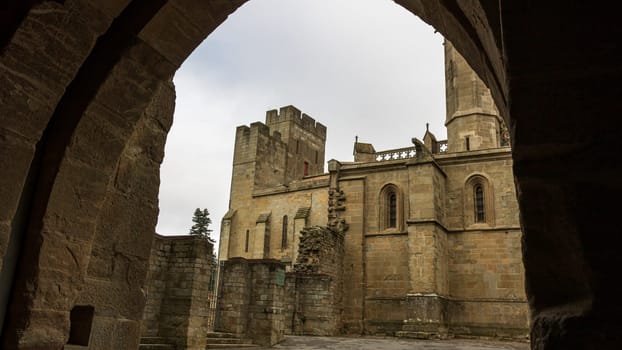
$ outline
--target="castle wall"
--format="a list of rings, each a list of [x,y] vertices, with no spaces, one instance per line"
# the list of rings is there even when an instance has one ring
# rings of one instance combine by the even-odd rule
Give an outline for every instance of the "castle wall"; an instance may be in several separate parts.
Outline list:
[[[337,335],[342,331],[343,277],[344,237],[342,232],[333,231],[324,226],[311,226],[303,230],[300,242],[300,253],[294,267],[294,272],[288,274],[286,282],[286,299],[288,304],[285,308],[286,330],[289,334],[326,336]]]
[[[390,334],[401,328],[405,319],[407,318],[405,300],[406,295],[410,291],[408,245],[408,236],[404,234],[379,234],[377,235],[366,235],[365,243],[366,291],[365,310],[366,330],[372,333]]]
[[[157,220],[159,168],[164,155],[164,143],[166,132],[163,127],[172,123],[175,96],[172,86],[163,83],[147,111],[138,123],[119,159],[113,178],[109,182],[96,221],[90,229],[83,226],[80,232],[94,231],[94,238],[90,243],[74,240],[64,253],[77,263],[75,252],[89,251],[89,258],[80,263],[86,272],[82,287],[76,298],[59,298],[58,300],[72,300],[76,309],[88,312],[78,312],[79,320],[80,337],[89,345],[89,349],[121,349],[137,347],[141,330],[141,320],[146,299],[143,290],[149,269],[149,263],[153,233]],[[82,207],[82,196],[80,200],[66,200],[62,202]],[[64,291],[67,286],[61,283],[55,285],[53,290]],[[80,179],[91,184],[92,178],[83,174]],[[75,207],[66,207],[68,211],[76,212]],[[61,240],[53,239],[54,245],[60,244]],[[97,126],[92,132],[101,133]],[[72,263],[71,269],[79,268]],[[49,254],[51,258],[57,255]],[[36,326],[42,330],[46,328]]]
[[[195,236],[163,236],[155,235],[149,265],[149,274],[145,291],[147,297],[140,334],[144,337],[161,337],[171,344],[175,344],[178,348],[191,349],[204,349],[206,345],[206,334],[210,327],[211,313],[210,302],[214,295],[210,285],[211,274],[215,271],[213,264],[213,245],[203,237]]]
[[[364,226],[365,220],[364,203],[366,194],[365,187],[365,179],[361,178],[351,178],[353,179],[339,181],[339,187],[344,193],[346,197],[346,210],[340,214],[340,218],[343,218],[349,225],[349,229],[345,232],[344,245],[345,250],[343,274],[344,278],[343,286],[344,290],[343,307],[343,326],[344,332],[353,333],[360,333],[364,331],[365,309],[365,274],[364,245]]]
[[[516,198],[514,180],[512,170],[512,161],[509,149],[502,149],[472,152],[470,157],[458,158],[449,154],[436,157],[447,175],[447,212],[446,227],[453,231],[479,227],[473,223],[473,207],[467,204],[468,197],[473,195],[467,187],[467,183],[470,177],[479,175],[487,179],[490,186],[490,194],[493,199],[493,209],[494,221],[488,225],[483,226],[487,228],[508,228],[519,229],[518,204]]]
[[[308,217],[303,221],[304,225],[326,224],[327,178],[313,175],[323,173],[324,151],[326,128],[307,115],[303,114],[293,106],[287,106],[278,111],[267,111],[265,124],[259,122],[237,128],[234,154],[230,201],[230,208],[236,212],[222,222],[221,241],[226,243],[220,247],[220,258],[241,257],[258,259],[269,258],[280,259],[291,263],[295,258],[296,252],[294,248],[301,222],[295,218],[297,211],[303,208],[309,208]],[[287,216],[287,238],[283,238],[283,216]],[[309,175],[303,180],[305,169]],[[262,222],[259,228],[260,216]]]
[[[315,180],[311,179],[297,184],[292,184],[289,189],[278,188],[249,198],[240,204],[232,202],[231,207],[237,209],[231,224],[228,252],[228,257],[243,257],[250,258],[255,242],[257,219],[261,214],[269,213],[269,241],[267,252],[263,258],[268,258],[293,262],[296,248],[294,243],[299,232],[302,227],[295,227],[296,222],[295,218],[297,211],[301,208],[310,208],[306,221],[306,225],[326,225],[327,200],[328,196],[327,185],[327,178],[320,178]],[[287,215],[287,245],[282,246],[283,227],[282,223],[284,215]],[[246,230],[249,230],[249,248],[246,252]],[[300,189],[295,188],[300,185]]]
[[[284,265],[276,260],[264,259],[257,259],[249,260],[241,258],[234,258],[224,262],[221,270],[222,280],[218,310],[220,316],[216,331],[234,333],[240,337],[249,338],[256,344],[264,346],[271,346],[283,340],[284,334],[284,323],[285,279]]]
[[[448,323],[453,334],[511,337],[525,336],[528,328],[528,311],[526,301],[521,249],[521,235],[510,154],[507,150],[474,152],[479,155],[477,161],[467,158],[458,160],[449,155],[438,158],[448,176],[447,187],[448,227],[449,276]],[[483,223],[473,223],[473,203],[466,200],[473,194],[467,183],[473,175],[484,176],[489,182],[493,213],[486,213],[493,216],[492,221]]]
[[[315,175],[324,173],[325,144],[326,138],[326,127],[308,115],[303,113],[293,106],[286,106],[278,110],[266,111],[266,124],[270,129],[273,134],[278,133],[287,145],[287,165],[285,183],[299,179],[307,175]],[[305,161],[307,169],[305,173]]]
[[[524,336],[528,327],[528,313],[526,301],[520,242],[521,230],[505,230],[503,231],[475,231],[449,234],[448,239],[450,256],[449,261],[449,284],[451,301],[449,311],[449,323],[454,334],[493,336]]]
[[[405,167],[401,166],[397,168],[372,169],[350,170],[347,174],[351,172],[365,177],[365,189],[366,193],[365,200],[365,230],[366,234],[375,234],[383,232],[405,232],[405,219],[408,215],[410,208],[410,203],[408,199],[408,194],[410,190],[409,177],[408,171]],[[398,208],[399,213],[398,226],[394,229],[387,229],[382,226],[380,216],[381,218],[382,203],[381,192],[386,185],[393,185],[399,189],[398,198]]]
[[[245,187],[233,187],[231,208],[235,210],[227,220],[230,234],[228,257],[269,258],[291,264],[297,258],[300,228],[316,225],[324,226],[333,214],[348,225],[344,238],[343,271],[343,297],[339,317],[328,316],[327,311],[334,310],[335,279],[328,275],[299,276],[289,273],[285,283],[285,331],[296,334],[330,335],[332,330],[354,333],[388,334],[412,337],[443,337],[451,335],[523,336],[527,331],[527,307],[524,296],[523,271],[520,262],[520,231],[509,149],[502,148],[431,154],[422,144],[416,142],[417,156],[411,159],[346,163],[329,163],[330,173],[278,184],[272,179],[262,180],[262,166],[274,162],[274,155],[258,154],[272,151],[267,144],[286,144],[289,165],[293,141],[283,142],[281,133],[301,137],[294,129],[303,125],[304,132],[317,134],[317,124],[292,107],[286,107],[279,112],[269,110],[266,121],[271,127],[256,123],[248,130],[258,129],[257,136],[243,145],[254,143],[256,154],[239,162],[240,168],[254,162],[252,170],[245,170],[255,178],[253,185],[240,180]],[[496,129],[496,115],[472,115],[451,120],[454,126],[475,127],[479,136]],[[476,182],[485,187],[486,222],[477,222],[473,193]],[[341,203],[331,202],[329,189],[346,197]],[[287,238],[283,247],[283,215],[287,215]],[[388,225],[388,208],[394,208],[395,222]],[[246,252],[246,230],[250,235]],[[305,325],[304,309],[310,317]],[[278,169],[272,176],[282,176]],[[473,143],[474,148],[484,145]]]

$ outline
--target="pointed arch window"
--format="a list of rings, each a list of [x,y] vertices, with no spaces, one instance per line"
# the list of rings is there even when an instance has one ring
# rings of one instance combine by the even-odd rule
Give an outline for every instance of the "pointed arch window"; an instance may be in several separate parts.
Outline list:
[[[402,210],[403,212],[402,204],[401,193],[398,187],[392,184],[385,185],[380,193],[379,200],[379,230],[383,231],[384,230],[397,231],[402,229]]]
[[[494,199],[492,186],[488,178],[483,175],[478,174],[470,177],[465,183],[464,210],[464,216],[465,224],[467,227],[474,224],[486,224],[494,227]]]

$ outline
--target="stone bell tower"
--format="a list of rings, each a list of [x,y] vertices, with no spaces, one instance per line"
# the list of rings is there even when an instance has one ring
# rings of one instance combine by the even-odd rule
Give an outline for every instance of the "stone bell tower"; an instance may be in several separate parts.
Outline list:
[[[445,40],[444,44],[445,50],[446,106],[446,122],[448,145],[447,152],[458,152],[494,148],[506,145],[507,140],[503,137],[505,127],[488,88],[449,41]]]

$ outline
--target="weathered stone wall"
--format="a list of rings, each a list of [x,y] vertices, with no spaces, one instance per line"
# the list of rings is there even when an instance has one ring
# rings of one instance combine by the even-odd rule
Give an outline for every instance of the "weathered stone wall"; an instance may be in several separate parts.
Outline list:
[[[343,272],[344,241],[343,234],[322,226],[313,226],[302,229],[298,257],[294,267],[294,272],[287,275],[286,301],[292,304],[285,309],[286,328],[291,334],[306,335],[336,335],[342,331]]]
[[[360,267],[364,273],[358,288],[344,288],[345,321],[350,316],[347,304],[362,294],[362,322],[365,332],[388,334],[406,333],[410,336],[447,336],[453,334],[505,335],[524,336],[527,328],[526,319],[527,309],[521,291],[523,287],[520,266],[520,233],[508,148],[485,151],[471,151],[468,157],[459,153],[435,155],[436,160],[424,155],[420,159],[412,160],[404,167],[403,162],[389,161],[381,167],[377,162],[342,165],[340,177],[344,185],[356,180],[365,183],[363,193],[348,192],[344,217],[349,215],[350,229],[346,235],[346,260],[355,257],[362,244],[364,248],[360,261],[352,260],[343,267],[349,270]],[[472,224],[474,203],[466,201],[472,194],[467,182],[475,174],[490,179],[487,199],[490,203],[488,215],[494,219],[489,222]],[[403,201],[398,200],[398,216],[406,223],[387,230],[381,227],[382,198],[380,192],[388,184],[395,186],[403,197]],[[491,280],[499,281],[502,289],[511,286],[514,296],[510,297],[500,289],[488,295],[481,287]],[[454,263],[457,256],[478,271],[469,275]],[[499,309],[512,311],[504,320],[495,316]],[[357,279],[356,274],[345,273],[345,284]],[[457,239],[468,245],[469,250],[455,244]],[[361,216],[352,215],[361,202]],[[476,231],[482,234],[478,239],[472,234]],[[472,223],[465,227],[470,214]],[[470,305],[481,305],[480,310]]]
[[[327,190],[328,182],[328,177],[316,177],[290,183],[288,188],[278,188],[271,191],[265,191],[249,197],[244,202],[234,202],[233,200],[241,200],[243,194],[237,194],[241,189],[232,187],[232,193],[236,192],[235,197],[232,197],[231,208],[237,209],[231,221],[228,252],[228,257],[241,257],[250,258],[257,237],[254,235],[258,217],[263,214],[269,213],[269,239],[267,257],[282,260],[290,263],[290,269],[297,253],[299,234],[302,227],[309,225],[326,225],[327,200],[328,196]],[[283,218],[286,214],[288,218],[286,244],[283,246]],[[302,222],[296,220],[298,210],[309,208]],[[249,230],[248,252],[246,250],[246,230]]]
[[[450,256],[449,262],[450,276],[450,285],[449,322],[455,334],[525,338],[528,327],[528,310],[525,297],[524,274],[520,252],[520,243],[521,231],[516,229],[503,231],[479,231],[449,234]]]
[[[345,219],[349,226],[349,228],[344,237],[344,248],[345,250],[343,266],[343,286],[344,290],[343,305],[343,331],[346,333],[351,333],[355,334],[364,332],[364,320],[365,298],[364,287],[365,283],[364,246],[364,226],[365,222],[364,201],[366,196],[365,189],[365,178],[354,178],[346,180],[341,180],[339,184],[341,189],[347,195],[346,210],[341,214],[341,218]]]
[[[213,244],[203,237],[195,236],[163,236],[155,235],[150,259],[148,280],[145,289],[147,296],[147,300],[143,315],[142,336],[155,336],[165,338],[169,343],[174,344],[181,349],[204,349],[206,345],[206,335],[208,331],[208,321],[211,315],[210,305],[211,291],[210,280],[213,269]]]
[[[526,301],[521,249],[521,232],[518,219],[518,210],[511,167],[512,163],[508,150],[500,149],[496,151],[475,151],[480,161],[474,164],[445,156],[439,156],[439,161],[448,175],[447,188],[448,218],[446,222],[448,230],[449,274],[449,298],[447,302],[450,331],[455,334],[509,337],[526,337],[528,326],[528,311]],[[490,189],[487,193],[491,198],[487,198],[494,203],[487,214],[494,219],[481,223],[472,223],[473,202],[467,200],[473,195],[467,181],[474,175],[485,177],[489,182]]]
[[[326,127],[295,107],[290,105],[280,108],[280,111],[272,110],[266,112],[266,124],[270,129],[272,134],[279,133],[282,139],[287,145],[287,163],[286,177],[283,183],[286,183],[303,178],[304,174],[305,162],[307,163],[307,175],[315,175],[324,173],[324,161],[326,134]]]
[[[375,334],[391,334],[397,330],[401,330],[403,320],[407,319],[406,314],[405,296],[410,290],[410,285],[408,249],[408,238],[405,233],[398,234],[387,234],[367,235],[365,242],[366,290],[365,312],[366,330]]]
[[[255,153],[253,159],[255,163],[254,184],[253,190],[260,190],[286,184],[286,177],[288,149],[288,145],[277,135],[271,135],[271,129],[262,123],[256,122],[251,125],[251,137],[248,143],[255,142]]]
[[[142,287],[148,271],[153,229],[157,220],[157,196],[159,181],[158,174],[164,151],[163,147],[167,131],[172,122],[175,94],[172,84],[162,84],[152,104],[138,124],[119,162],[116,175],[109,184],[106,198],[102,206],[101,213],[96,224],[94,240],[91,251],[84,288],[75,302],[76,305],[88,305],[94,307],[94,311],[90,345],[90,349],[106,349],[118,347],[130,348],[137,344],[140,331],[140,323],[145,297]]]
[[[445,63],[446,95],[446,112],[447,142],[448,152],[455,152],[484,149],[497,148],[500,144],[499,114],[489,90],[484,83],[471,68],[466,61],[455,49],[451,42],[445,40]]]
[[[219,292],[218,310],[219,316],[214,330],[233,333],[240,337],[249,338],[256,344],[264,346],[271,346],[282,341],[285,333],[284,314],[283,315],[285,296],[285,265],[278,261],[267,259],[248,260],[243,258],[233,258],[223,262],[220,272],[222,276]]]
[[[297,178],[290,178],[292,173],[289,168],[305,160],[309,161],[311,174],[321,172],[323,164],[319,163],[324,156],[325,127],[308,117],[303,117],[293,106],[283,108],[280,115],[273,115],[275,111],[267,111],[266,121],[271,127],[259,122],[237,128],[234,155],[230,205],[235,212],[227,221],[226,225],[227,230],[221,232],[221,242],[227,242],[227,246],[221,246],[219,258],[224,259],[233,257],[281,259],[291,264],[295,259],[298,239],[297,234],[302,227],[296,227],[296,214],[300,209],[309,208],[304,225],[325,224],[328,179],[325,175],[301,179],[302,168],[297,170]],[[259,230],[256,224],[260,216],[264,217],[265,230]],[[283,217],[288,216],[286,234],[287,238],[283,239]],[[318,164],[315,163],[315,150],[318,150]],[[298,141],[298,154],[295,147]],[[292,157],[298,160],[287,160]]]
[[[509,149],[504,149],[475,151],[471,154],[478,157],[478,162],[469,162],[468,158],[458,158],[449,154],[436,157],[447,174],[447,214],[446,227],[452,231],[457,230],[489,228],[503,228],[520,229],[518,205],[512,169],[512,161]],[[468,197],[472,197],[472,188],[468,188],[468,181],[473,176],[479,176],[485,178],[490,186],[490,195],[493,203],[492,212],[487,214],[494,217],[494,221],[481,224],[473,224],[473,218],[474,206],[467,201]]]

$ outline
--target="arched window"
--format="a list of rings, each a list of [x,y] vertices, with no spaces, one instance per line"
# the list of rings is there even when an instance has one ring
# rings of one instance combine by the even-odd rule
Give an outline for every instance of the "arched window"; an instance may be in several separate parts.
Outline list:
[[[477,184],[474,189],[475,216],[475,222],[485,222],[484,196],[484,192],[481,184]]]
[[[282,239],[281,246],[282,248],[286,248],[287,246],[287,238],[288,228],[287,230],[288,224],[288,216],[286,215],[284,215],[282,221]]]
[[[487,177],[478,174],[470,176],[465,184],[464,199],[464,222],[467,227],[474,224],[487,224],[493,227],[494,223],[494,199],[492,187]]]
[[[379,200],[379,220],[378,225],[379,230],[389,230],[396,231],[402,229],[402,204],[401,193],[398,187],[392,184],[385,185],[380,193]]]

